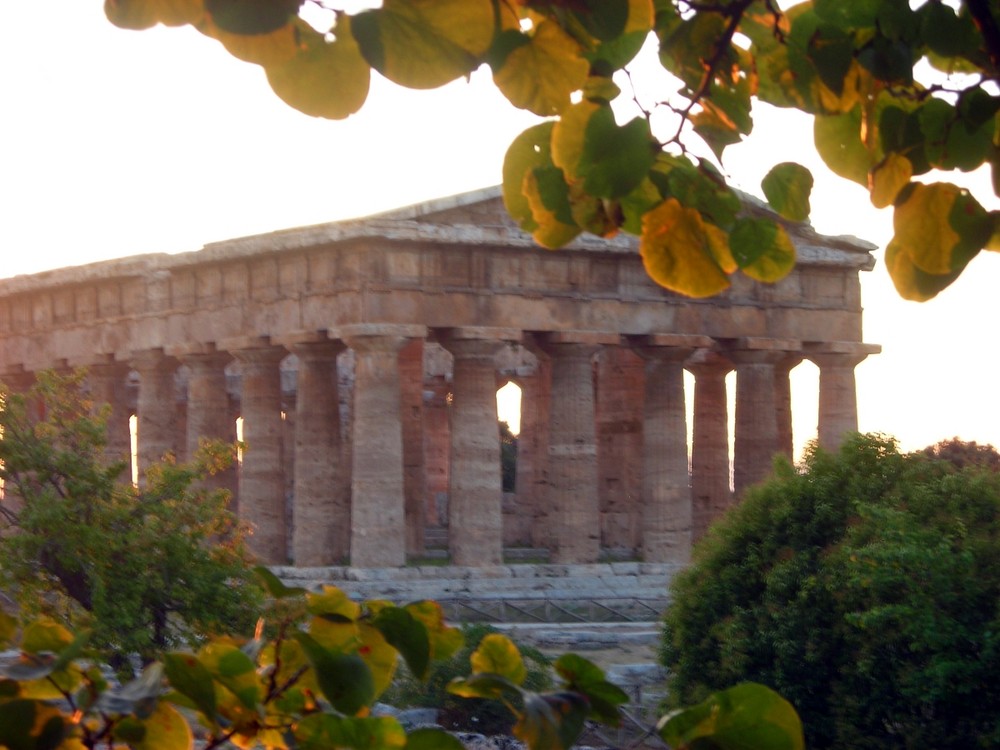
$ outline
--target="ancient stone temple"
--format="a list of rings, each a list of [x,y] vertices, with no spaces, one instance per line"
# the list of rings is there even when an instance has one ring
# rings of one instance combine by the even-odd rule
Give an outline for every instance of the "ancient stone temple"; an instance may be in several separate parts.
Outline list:
[[[453,565],[488,566],[500,563],[505,547],[542,549],[554,563],[589,563],[612,553],[653,562],[684,562],[693,538],[746,487],[767,474],[774,453],[791,451],[790,369],[806,358],[819,366],[819,441],[829,447],[856,426],[855,366],[877,347],[863,343],[859,272],[872,268],[871,245],[852,238],[823,238],[807,227],[789,227],[800,257],[795,271],[778,285],[760,285],[741,276],[722,297],[695,301],[667,292],[648,279],[631,238],[583,238],[556,253],[540,249],[508,219],[495,188],[367,218],[226,241],[181,255],[145,255],[0,281],[0,378],[14,389],[27,388],[39,369],[86,366],[94,399],[112,404],[108,452],[129,456],[135,416],[138,470],[167,453],[189,456],[202,436],[234,440],[239,422],[247,448],[230,483],[239,515],[255,528],[251,546],[265,562],[301,565],[401,566],[435,544],[446,545]],[[502,494],[496,390],[511,379],[523,390],[516,492]],[[730,458],[725,376],[736,370],[734,455]],[[688,456],[684,371],[694,374],[693,442]]]

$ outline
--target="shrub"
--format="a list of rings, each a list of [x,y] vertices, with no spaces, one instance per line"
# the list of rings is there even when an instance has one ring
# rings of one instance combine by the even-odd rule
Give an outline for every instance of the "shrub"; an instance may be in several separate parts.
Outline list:
[[[855,436],[835,456],[813,448],[798,472],[786,462],[778,463],[776,479],[749,491],[741,505],[714,527],[695,552],[693,565],[674,581],[672,605],[666,614],[662,661],[669,670],[671,703],[699,701],[708,691],[746,679],[767,684],[790,700],[802,717],[810,748],[951,748],[994,747],[1000,744],[1000,563],[1000,475],[976,466],[964,468],[920,454],[901,455],[893,441],[875,436]]]

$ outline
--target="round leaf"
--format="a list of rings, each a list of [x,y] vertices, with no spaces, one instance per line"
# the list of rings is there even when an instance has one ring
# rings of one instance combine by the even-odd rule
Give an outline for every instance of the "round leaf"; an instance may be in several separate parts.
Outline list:
[[[502,188],[504,204],[511,217],[524,231],[531,232],[539,226],[533,217],[530,203],[522,190],[526,176],[538,167],[552,166],[551,151],[551,135],[554,123],[550,121],[533,126],[520,134],[509,146],[505,155],[502,174],[503,184]]]
[[[513,48],[505,57],[502,64],[493,74],[494,82],[507,99],[516,106],[542,116],[548,116],[560,113],[569,106],[571,94],[583,86],[587,78],[590,65],[581,55],[580,45],[554,22],[543,21],[528,41]]]
[[[502,676],[515,684],[520,685],[528,674],[520,652],[511,640],[501,634],[493,633],[484,637],[470,658],[473,674],[488,673]]]
[[[219,28],[235,34],[250,35],[268,34],[288,24],[292,17],[296,15],[303,0],[204,0],[204,8]]]
[[[716,227],[705,223],[697,210],[683,207],[675,198],[669,198],[644,216],[640,247],[640,253],[647,272],[654,281],[667,288],[694,297],[708,297],[719,293],[729,286],[729,280],[715,255],[728,255],[724,233]]]
[[[872,204],[878,208],[883,208],[892,204],[900,192],[909,182],[912,176],[912,164],[907,158],[896,153],[891,153],[878,165],[870,172],[870,194]]]
[[[753,279],[764,282],[775,282],[787,275],[794,267],[796,255],[794,245],[783,227],[771,220],[744,218],[737,222],[729,237],[729,244],[732,254],[742,271]]]
[[[168,653],[163,658],[164,672],[172,688],[191,700],[197,709],[210,721],[214,722],[216,711],[216,699],[214,681],[211,673],[194,655],[185,653]]]
[[[786,162],[772,168],[761,183],[763,191],[772,207],[783,217],[792,221],[806,221],[810,212],[810,195],[814,180],[808,169],[796,163]]]
[[[135,750],[189,750],[193,742],[193,737],[190,726],[181,713],[167,702],[160,701],[149,717],[144,719],[145,732],[141,740],[130,746]]]

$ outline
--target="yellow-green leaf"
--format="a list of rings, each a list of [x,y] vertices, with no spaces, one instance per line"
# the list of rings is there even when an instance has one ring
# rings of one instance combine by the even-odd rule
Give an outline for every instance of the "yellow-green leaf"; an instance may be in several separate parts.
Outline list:
[[[526,177],[537,167],[552,166],[551,151],[551,134],[555,122],[549,121],[530,127],[519,135],[509,146],[505,156],[502,173],[503,184],[502,188],[504,204],[512,219],[526,232],[533,232],[537,227],[529,201],[523,190]]]
[[[299,7],[304,0],[203,0],[205,10],[216,26],[234,34],[249,35],[264,35],[286,26],[297,13]]]
[[[916,183],[900,199],[895,208],[893,220],[895,233],[894,238],[900,250],[904,251],[918,268],[932,275],[950,274],[956,270],[956,259],[953,255],[961,238],[948,220],[952,208],[961,191],[958,187],[947,183],[935,183],[931,185]]]
[[[810,195],[813,184],[813,177],[807,168],[792,162],[786,162],[774,166],[763,179],[761,185],[764,193],[772,207],[783,217],[792,221],[803,221],[808,219],[810,211]]]
[[[389,644],[380,631],[366,623],[362,623],[359,628],[361,640],[358,649],[358,653],[368,666],[371,672],[374,683],[376,696],[381,695],[391,684],[398,662],[398,652],[393,646]]]
[[[189,725],[181,713],[167,702],[159,701],[151,715],[143,720],[146,731],[141,740],[130,746],[135,750],[189,750],[193,742],[193,736]]]
[[[531,748],[544,748],[548,750],[568,750],[572,748],[583,729],[588,707],[586,699],[582,695],[571,692],[542,694],[530,694],[525,701],[524,709],[513,731],[514,735]]]
[[[342,589],[332,586],[324,585],[320,593],[311,593],[307,595],[307,610],[310,614],[330,617],[344,621],[355,621],[360,615],[360,606],[349,597]]]
[[[862,114],[860,105],[848,112],[834,115],[816,115],[814,123],[814,140],[817,151],[827,166],[835,173],[864,186],[868,186],[868,172],[877,161],[862,140]]]
[[[216,681],[235,696],[244,707],[252,709],[256,707],[262,697],[263,691],[253,660],[233,644],[214,640],[205,644],[198,652],[199,659],[211,673]]]
[[[559,169],[554,167],[536,169],[525,176],[522,190],[529,204],[536,227],[532,233],[534,240],[544,247],[554,249],[567,244],[580,234],[581,228],[575,224],[569,199],[569,189]]]
[[[789,273],[794,266],[796,257],[794,245],[783,227],[775,222],[767,219],[742,218],[736,224],[729,236],[729,247],[734,258],[743,272],[755,280],[771,283],[779,280]]]
[[[385,0],[380,8],[355,15],[352,29],[367,62],[388,79],[403,86],[418,89],[433,88],[470,73],[479,65],[492,42],[495,29],[495,17],[492,0]]]
[[[51,620],[40,620],[27,625],[22,636],[21,648],[25,653],[36,654],[46,651],[57,653],[70,646],[74,640],[73,635],[63,626]]]
[[[528,674],[520,652],[511,640],[502,634],[493,633],[484,637],[470,657],[473,674],[490,673],[502,676],[514,683],[520,685]]]
[[[216,706],[216,698],[214,682],[211,672],[192,654],[178,652],[165,654],[163,658],[164,671],[172,688],[191,700],[197,709],[211,722],[215,722]]]
[[[265,67],[285,63],[297,55],[300,49],[299,29],[312,29],[298,19],[266,34],[247,35],[234,33],[218,27],[209,18],[198,25],[198,30],[204,34],[219,41],[232,56],[244,61],[261,65]]]
[[[870,198],[873,205],[878,208],[884,208],[892,204],[901,191],[909,182],[913,173],[912,163],[904,156],[893,152],[871,170],[869,177]]]
[[[347,16],[341,15],[337,24],[335,38],[330,41],[304,24],[300,25],[298,50],[294,58],[266,67],[268,80],[275,93],[289,105],[309,115],[331,119],[342,119],[359,110],[367,98],[370,81],[370,69],[350,31],[350,22]]]
[[[426,628],[430,642],[432,659],[447,659],[464,645],[464,638],[460,629],[447,625],[442,608],[437,602],[426,600],[407,604],[405,608],[411,615],[424,624]]]
[[[640,253],[647,272],[654,281],[667,288],[694,297],[708,297],[725,290],[730,284],[728,277],[715,257],[720,241],[721,230],[705,224],[697,210],[683,207],[675,198],[670,198],[644,215],[640,247]]]
[[[604,41],[592,52],[586,54],[592,65],[600,74],[605,75],[626,65],[639,51],[645,42],[653,26],[654,12],[652,0],[628,0],[628,16],[624,31],[613,39]]]
[[[901,297],[908,300],[922,302],[931,299],[957,279],[961,271],[941,275],[929,274],[917,267],[896,240],[892,240],[886,247],[884,262],[896,289]]]
[[[314,714],[307,717],[297,724],[294,731],[296,742],[295,746],[304,750],[328,750],[332,748],[351,748],[357,750],[397,750],[408,746],[407,735],[403,728],[395,718],[387,717],[346,718],[328,714]]]
[[[570,105],[570,95],[583,87],[588,75],[590,65],[581,55],[580,45],[554,22],[543,21],[527,43],[517,46],[506,55],[501,66],[493,72],[494,82],[507,99],[516,106],[542,116],[558,114]]]

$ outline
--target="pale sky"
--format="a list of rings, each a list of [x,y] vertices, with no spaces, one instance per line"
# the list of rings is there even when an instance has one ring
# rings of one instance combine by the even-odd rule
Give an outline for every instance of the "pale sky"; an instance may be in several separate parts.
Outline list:
[[[216,43],[187,28],[131,32],[119,30],[105,20],[101,0],[50,0],[32,3],[3,3],[0,51],[2,134],[0,141],[0,277],[142,253],[194,251],[207,242],[352,217],[497,184],[505,148],[535,118],[512,107],[489,86],[488,70],[433,92],[409,92],[376,79],[363,112],[343,122],[318,121],[289,108],[271,93],[261,69],[233,59]],[[760,112],[749,143],[727,151],[724,168],[738,186],[759,195],[759,181],[775,161],[799,161],[812,169],[818,183],[813,195],[813,223],[822,233],[858,235],[879,245],[875,271],[862,275],[866,341],[884,346],[857,369],[860,429],[894,434],[908,450],[954,436],[1000,446],[1000,394],[997,387],[1000,345],[988,322],[1000,318],[1000,253],[981,253],[957,283],[927,304],[900,301],[880,261],[891,232],[891,213],[870,208],[865,190],[826,173],[811,147],[811,125],[804,117]],[[807,365],[793,372],[796,442],[815,436],[816,370]],[[986,176],[978,176],[974,193],[990,209],[1000,209]]]

